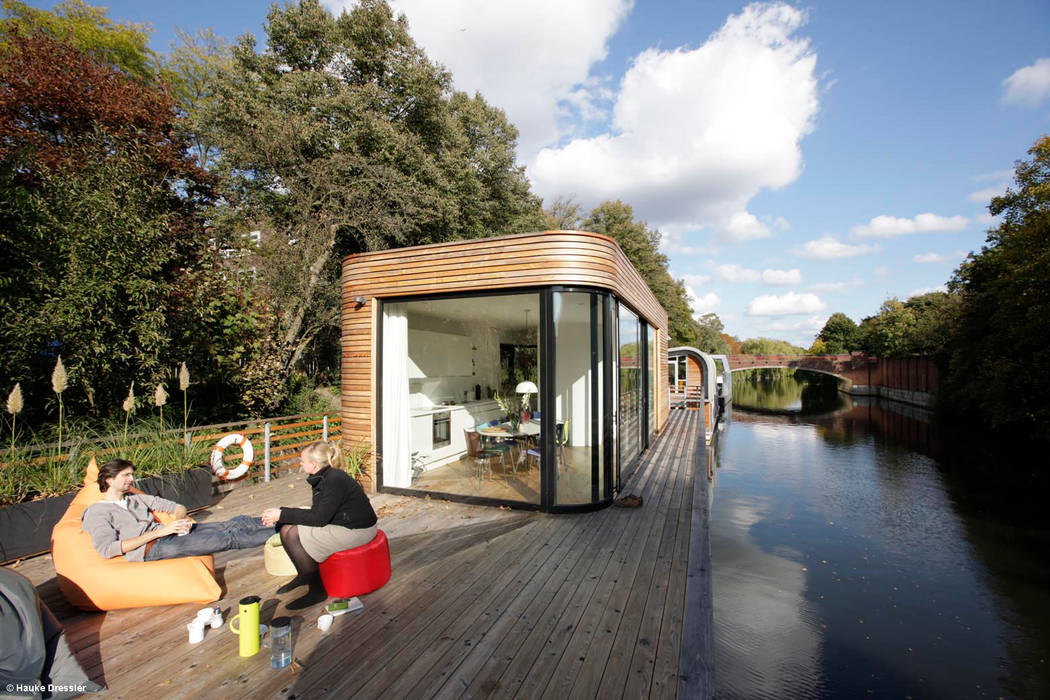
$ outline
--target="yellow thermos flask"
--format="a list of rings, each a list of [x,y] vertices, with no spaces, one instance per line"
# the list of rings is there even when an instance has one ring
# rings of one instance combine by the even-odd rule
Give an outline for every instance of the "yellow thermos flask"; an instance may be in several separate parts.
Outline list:
[[[239,613],[230,620],[230,629],[239,636],[239,656],[244,657],[253,656],[260,651],[260,598],[256,596],[249,596],[239,600]],[[234,628],[234,621],[240,620],[239,628]]]

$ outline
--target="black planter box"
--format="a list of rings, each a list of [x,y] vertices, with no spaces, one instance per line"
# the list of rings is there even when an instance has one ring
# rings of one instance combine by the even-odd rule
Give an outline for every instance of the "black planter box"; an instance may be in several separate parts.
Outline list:
[[[60,496],[24,503],[0,507],[0,563],[49,551],[52,529],[62,516],[77,493],[71,492]],[[212,471],[202,468],[193,468],[181,474],[173,474],[162,477],[147,477],[136,482],[136,487],[148,494],[155,495],[180,503],[190,510],[207,506],[212,503]]]
[[[29,555],[49,551],[51,530],[65,512],[76,493],[70,493],[59,496],[25,503],[7,505],[0,509],[0,561],[7,561]]]

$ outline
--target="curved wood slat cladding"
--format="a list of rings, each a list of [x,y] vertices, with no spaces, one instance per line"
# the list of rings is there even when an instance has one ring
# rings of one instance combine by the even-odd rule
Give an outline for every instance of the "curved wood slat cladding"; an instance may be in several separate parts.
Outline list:
[[[351,255],[342,261],[342,433],[349,444],[365,441],[374,444],[377,368],[373,352],[378,322],[376,298],[382,298],[565,285],[609,289],[658,331],[660,359],[657,364],[657,424],[661,429],[668,414],[666,390],[667,314],[614,240],[604,235],[575,231],[550,231],[486,239],[461,241]],[[363,305],[354,299],[364,297]]]

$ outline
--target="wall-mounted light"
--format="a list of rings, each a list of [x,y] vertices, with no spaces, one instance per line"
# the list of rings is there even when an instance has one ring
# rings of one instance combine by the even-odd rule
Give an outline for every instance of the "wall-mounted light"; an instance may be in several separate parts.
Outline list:
[[[359,309],[367,302],[367,298],[364,296],[357,296],[352,299],[356,305],[355,309]]]

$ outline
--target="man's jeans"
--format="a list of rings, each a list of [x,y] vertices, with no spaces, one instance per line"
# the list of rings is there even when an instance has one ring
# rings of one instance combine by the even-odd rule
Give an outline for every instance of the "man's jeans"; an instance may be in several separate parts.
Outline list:
[[[263,525],[260,519],[245,515],[240,515],[226,521],[216,522],[195,523],[189,534],[182,536],[172,534],[156,540],[146,553],[144,559],[150,561],[208,554],[229,550],[251,548],[263,545],[276,531],[274,527]]]

